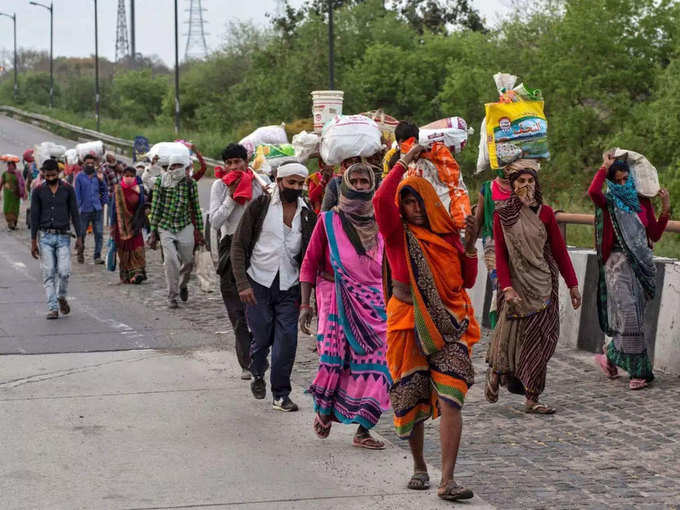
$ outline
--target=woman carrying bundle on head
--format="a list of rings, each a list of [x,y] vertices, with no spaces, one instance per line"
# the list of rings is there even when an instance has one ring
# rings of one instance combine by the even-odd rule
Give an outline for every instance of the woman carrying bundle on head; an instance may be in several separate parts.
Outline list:
[[[0,176],[0,188],[3,192],[1,197],[4,203],[3,210],[9,230],[15,230],[17,225],[20,207],[20,200],[25,199],[27,194],[25,183],[21,172],[19,172],[16,165],[19,160],[18,156],[8,155],[3,155],[0,159],[6,163],[7,167],[6,171]]]
[[[548,362],[555,350],[559,336],[558,273],[562,275],[570,291],[572,305],[576,310],[582,302],[574,269],[552,209],[543,202],[537,174],[538,164],[536,160],[520,159],[509,165],[508,172],[512,193],[509,199],[496,205],[493,230],[498,281],[498,320],[487,355],[488,366],[485,391],[486,400],[497,402],[499,385],[505,385],[511,392],[526,395],[525,412],[536,414],[554,414],[554,408],[539,402],[539,396],[544,391]]]
[[[369,431],[376,425],[383,411],[389,408],[388,393],[391,381],[386,361],[386,328],[385,305],[382,290],[382,267],[384,243],[375,219],[372,200],[375,189],[374,166],[364,163],[357,163],[349,167],[344,174],[339,189],[338,205],[321,214],[312,235],[301,269],[301,310],[299,322],[303,332],[309,334],[312,315],[310,304],[311,289],[316,285],[316,300],[318,312],[318,350],[320,357],[319,370],[309,390],[314,399],[315,411],[314,431],[321,438],[329,437],[332,421],[359,425],[352,444],[369,449],[384,449],[384,444],[371,436]]]
[[[466,218],[465,242],[461,242],[460,232],[429,181],[419,176],[411,176],[401,180],[410,165],[426,148],[416,144],[392,168],[377,192],[374,201],[377,222],[385,239],[385,248],[392,279],[385,282],[387,303],[387,361],[393,381],[390,396],[397,436],[409,440],[415,470],[407,486],[412,490],[429,489],[429,477],[423,453],[424,435],[424,421],[441,415],[440,434],[442,462],[442,476],[437,496],[447,501],[473,498],[472,491],[457,484],[454,479],[455,465],[462,432],[462,409],[467,392],[475,379],[470,355],[472,347],[480,338],[480,330],[466,289],[473,287],[477,273],[476,233],[472,215]]]
[[[609,379],[618,377],[618,366],[630,374],[629,389],[636,390],[646,387],[654,378],[644,333],[644,314],[647,301],[654,297],[656,290],[656,270],[653,260],[652,243],[660,239],[670,218],[670,196],[667,190],[661,189],[658,194],[662,202],[662,211],[657,220],[651,201],[638,195],[628,164],[624,161],[614,159],[610,153],[605,153],[603,165],[596,174],[589,189],[588,194],[596,206],[596,245],[600,267],[600,284],[598,288],[598,309],[601,328],[608,335],[614,337],[602,354],[596,356],[596,360]],[[601,191],[606,180],[608,190],[606,194]]]

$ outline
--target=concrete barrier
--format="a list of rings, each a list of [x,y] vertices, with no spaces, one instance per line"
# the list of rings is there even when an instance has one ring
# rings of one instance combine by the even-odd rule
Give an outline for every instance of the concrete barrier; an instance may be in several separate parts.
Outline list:
[[[680,374],[680,261],[664,258],[656,258],[657,276],[657,296],[647,304],[644,326],[650,357],[656,370],[672,374]],[[578,280],[583,302],[580,310],[573,310],[568,290],[560,278],[560,345],[596,353],[601,351],[606,339],[599,325],[597,306],[597,293],[599,269],[596,253],[592,250],[578,249],[570,249],[569,251]],[[469,292],[478,320],[483,324],[488,324],[488,314],[491,291],[480,250],[480,267],[476,285]]]

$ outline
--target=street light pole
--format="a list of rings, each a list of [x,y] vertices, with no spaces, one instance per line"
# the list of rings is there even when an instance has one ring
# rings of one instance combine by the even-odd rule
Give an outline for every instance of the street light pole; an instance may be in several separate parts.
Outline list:
[[[98,4],[97,0],[94,0],[94,12],[95,20],[94,18],[95,38],[95,86],[96,120],[96,130],[100,132],[100,101],[99,78],[99,66],[98,43]]]
[[[328,22],[329,64],[329,89],[334,91],[334,37],[333,4],[333,0],[328,0]]]
[[[0,16],[5,16],[12,19],[13,23],[14,50],[14,85],[13,96],[16,101],[18,89],[17,60],[17,44],[16,21],[16,12],[11,15],[4,13],[0,12]]]
[[[50,12],[50,108],[54,107],[54,90],[53,67],[53,2],[51,2],[49,6],[35,1],[30,1],[29,4],[42,7],[46,9]]]
[[[178,4],[177,0],[174,0],[175,31],[175,103],[175,132],[178,136],[180,128],[180,104],[179,61],[178,32]]]

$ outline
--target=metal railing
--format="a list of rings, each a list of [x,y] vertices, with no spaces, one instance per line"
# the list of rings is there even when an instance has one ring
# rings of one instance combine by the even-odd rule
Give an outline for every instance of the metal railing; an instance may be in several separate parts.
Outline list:
[[[122,154],[131,154],[134,145],[132,141],[119,138],[93,130],[74,125],[40,114],[31,113],[11,106],[0,105],[0,111],[12,117],[16,117],[38,126],[53,130],[57,129],[75,135],[76,141],[82,141],[101,140],[108,146],[114,148],[118,152]]]
[[[556,211],[555,214],[556,220],[559,226],[563,236],[566,240],[566,225],[581,225],[594,226],[594,215],[590,214],[570,213],[560,211]],[[680,233],[680,221],[674,221],[672,220],[668,222],[665,232]]]

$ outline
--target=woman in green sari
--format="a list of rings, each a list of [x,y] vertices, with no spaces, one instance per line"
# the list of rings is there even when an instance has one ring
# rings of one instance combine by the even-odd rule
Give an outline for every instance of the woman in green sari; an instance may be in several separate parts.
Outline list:
[[[25,185],[22,175],[16,168],[16,162],[20,161],[17,156],[5,155],[0,158],[7,163],[7,169],[0,178],[0,190],[2,190],[3,210],[7,224],[10,230],[15,230],[18,220],[20,204],[20,200],[25,198],[26,194]]]

